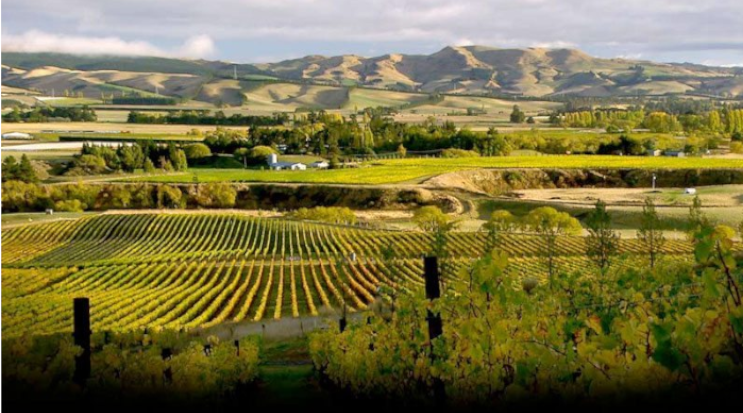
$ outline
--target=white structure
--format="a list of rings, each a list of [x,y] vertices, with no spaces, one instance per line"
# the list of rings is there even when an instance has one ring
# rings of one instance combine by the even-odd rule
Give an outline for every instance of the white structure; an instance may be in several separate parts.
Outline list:
[[[647,156],[654,157],[656,157],[660,156],[662,152],[659,150],[648,150],[647,152]]]
[[[670,157],[677,157],[681,158],[686,156],[686,154],[682,151],[666,151],[662,154],[665,156]]]
[[[279,162],[277,154],[270,154],[267,158],[267,163],[270,169],[275,170],[305,170],[308,168],[305,164],[297,162]]]
[[[12,132],[8,133],[2,134],[2,139],[19,140],[32,140],[33,138],[30,134],[18,132]]]
[[[310,168],[325,169],[329,168],[329,164],[328,162],[323,160],[324,161],[317,161],[310,164],[309,165]]]
[[[690,195],[695,195],[696,193],[697,192],[695,188],[686,188],[684,192],[685,194]]]

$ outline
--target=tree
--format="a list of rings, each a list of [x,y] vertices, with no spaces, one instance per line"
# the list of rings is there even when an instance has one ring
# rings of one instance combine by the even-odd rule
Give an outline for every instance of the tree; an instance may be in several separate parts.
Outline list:
[[[237,193],[236,189],[228,183],[221,182],[219,183],[210,183],[200,186],[198,190],[198,194],[196,200],[199,205],[200,206],[212,208],[229,208],[234,206],[236,201]]]
[[[690,240],[695,240],[695,234],[703,229],[703,228],[711,226],[711,225],[703,210],[702,202],[698,195],[695,195],[689,210],[687,225],[687,234]]]
[[[611,229],[611,217],[606,208],[606,204],[600,200],[595,203],[595,209],[591,211],[586,219],[586,225],[588,229],[588,236],[586,240],[586,249],[587,255],[597,266],[604,275],[611,264],[612,257],[618,250],[620,237],[618,233]]]
[[[657,213],[653,200],[648,197],[645,201],[642,212],[639,230],[637,232],[637,237],[644,245],[649,255],[651,269],[655,267],[656,258],[661,252],[666,240],[662,231],[662,223]]]
[[[30,183],[34,183],[38,182],[38,178],[34,169],[29,159],[26,154],[23,154],[18,168],[18,179],[25,182]]]
[[[175,149],[170,151],[170,160],[172,164],[173,170],[181,172],[186,171],[188,167],[187,159],[186,155],[184,151],[180,149]]]
[[[441,258],[445,258],[446,254],[447,234],[456,228],[458,224],[447,215],[441,211],[437,206],[423,206],[414,212],[413,220],[422,230],[433,234],[431,251],[431,255]]]
[[[335,154],[333,154],[329,161],[329,169],[338,169],[342,167],[342,166],[337,155]]]
[[[398,145],[397,152],[397,153],[400,158],[405,158],[407,153],[407,150],[402,143]]]
[[[486,242],[486,253],[490,252],[499,245],[501,234],[506,234],[514,232],[517,227],[517,219],[509,211],[501,210],[497,210],[492,213],[490,218],[486,223],[482,225],[482,229],[486,230],[488,234]]]
[[[536,123],[535,119],[531,116],[529,116],[526,121],[529,124],[534,124]]]
[[[2,181],[4,182],[14,180],[29,183],[34,183],[38,182],[38,177],[28,157],[24,153],[19,164],[14,156],[9,156],[4,159],[2,165]]]
[[[545,245],[545,258],[549,271],[550,285],[553,286],[553,280],[556,269],[557,240],[559,236],[572,235],[578,235],[582,229],[579,221],[564,212],[559,212],[551,207],[541,207],[533,210],[524,218],[524,226],[529,230],[543,237]]]
[[[254,146],[250,151],[249,164],[255,165],[266,164],[268,156],[274,154],[279,154],[276,150],[269,146]]]
[[[85,155],[78,156],[73,163],[73,167],[66,173],[70,175],[96,175],[101,174],[106,171],[107,166],[105,161],[102,157],[95,155]]]
[[[513,123],[524,123],[526,116],[524,112],[519,109],[521,108],[517,105],[513,105],[513,110],[510,116],[510,122]]]
[[[119,158],[121,167],[125,172],[134,172],[137,168],[141,168],[145,157],[140,145],[126,145],[121,147],[116,151]]]
[[[238,148],[233,154],[234,157],[238,160],[242,162],[244,166],[244,168],[247,168],[248,164],[248,158],[250,154],[250,150],[246,148]]]
[[[204,158],[212,157],[212,152],[208,146],[202,143],[197,143],[195,144],[187,145],[184,150],[188,160],[196,160]]]
[[[177,187],[166,185],[159,185],[157,191],[158,207],[163,208],[181,208],[184,203],[183,194],[179,188]]]
[[[150,174],[155,172],[155,167],[153,163],[150,158],[145,158],[145,160],[143,164],[143,169],[146,174]]]
[[[9,180],[2,183],[2,208],[3,212],[18,212],[34,210],[37,203],[42,194],[40,187],[36,184],[23,182],[16,180]]]

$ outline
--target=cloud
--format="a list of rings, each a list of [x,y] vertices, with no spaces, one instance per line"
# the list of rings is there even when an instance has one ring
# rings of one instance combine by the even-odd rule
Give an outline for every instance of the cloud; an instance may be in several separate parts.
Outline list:
[[[181,57],[208,57],[214,55],[216,51],[216,48],[213,40],[208,35],[200,35],[189,38],[177,51],[177,55]]]
[[[743,1],[732,0],[577,0],[366,0],[362,7],[350,7],[346,0],[211,0],[206,8],[202,0],[128,0],[124,2],[89,0],[3,0],[3,32],[15,34],[38,28],[48,33],[63,33],[67,36],[88,38],[143,39],[154,43],[137,46],[145,49],[156,44],[160,54],[217,54],[213,44],[219,45],[221,54],[240,59],[278,54],[304,55],[323,50],[323,54],[374,49],[380,53],[399,52],[402,45],[410,52],[428,51],[427,44],[446,45],[471,43],[502,47],[548,46],[553,47],[575,47],[603,57],[640,54],[649,59],[686,58],[700,62],[709,57],[701,55],[709,47],[716,47],[726,63],[740,63],[740,54],[727,46],[738,47],[742,44]],[[160,45],[179,43],[195,34],[207,35],[212,42],[196,39],[190,44],[163,50]]]
[[[530,47],[538,48],[555,49],[576,48],[577,46],[574,42],[561,41],[557,41],[543,42],[531,43]]]
[[[208,57],[214,54],[216,50],[213,41],[209,36],[203,35],[191,37],[181,46],[171,51],[162,49],[144,41],[127,41],[117,37],[99,37],[64,35],[49,33],[37,30],[31,30],[19,35],[3,34],[2,41],[2,50],[9,52],[51,52],[90,55],[98,55],[103,54],[129,56],[150,56],[195,58]]]

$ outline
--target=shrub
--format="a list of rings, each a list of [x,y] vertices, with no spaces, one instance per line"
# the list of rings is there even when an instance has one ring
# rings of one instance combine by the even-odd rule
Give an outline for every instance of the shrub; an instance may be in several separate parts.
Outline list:
[[[268,156],[272,154],[279,154],[276,150],[268,146],[255,146],[250,150],[250,154],[247,162],[253,165],[266,164]]]
[[[441,158],[458,158],[475,157],[479,157],[480,155],[478,152],[470,150],[454,149],[446,149],[441,152]]]
[[[296,219],[309,220],[334,223],[348,224],[352,224],[356,223],[356,217],[352,210],[346,207],[317,207],[313,208],[301,208],[286,215]]]
[[[57,201],[54,205],[55,210],[63,212],[82,212],[87,209],[87,205],[76,199],[71,199],[67,200],[63,200]]]
[[[207,145],[200,143],[195,143],[197,144],[192,144],[185,147],[184,151],[188,160],[200,159],[210,157],[213,155],[210,149]]]

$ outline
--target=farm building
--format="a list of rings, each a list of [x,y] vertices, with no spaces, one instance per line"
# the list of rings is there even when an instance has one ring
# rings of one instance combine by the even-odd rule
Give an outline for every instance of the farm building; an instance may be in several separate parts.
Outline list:
[[[663,155],[667,157],[676,157],[681,158],[686,156],[685,152],[681,151],[666,151],[662,153],[664,154]]]
[[[660,156],[663,153],[659,150],[648,150],[647,152],[647,156],[656,157]]]
[[[305,164],[297,162],[279,162],[277,154],[272,154],[267,157],[267,163],[270,169],[275,170],[305,170],[308,168]]]
[[[17,132],[12,132],[8,133],[2,134],[2,139],[17,140],[30,140],[34,138],[30,134]]]
[[[323,160],[324,161],[317,161],[310,164],[309,165],[310,168],[325,169],[329,168],[329,164],[328,162]]]

